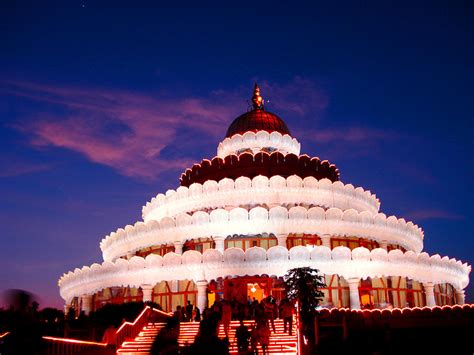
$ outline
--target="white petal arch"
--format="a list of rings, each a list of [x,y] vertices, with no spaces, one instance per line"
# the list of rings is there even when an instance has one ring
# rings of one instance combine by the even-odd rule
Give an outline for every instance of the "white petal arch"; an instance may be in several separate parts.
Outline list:
[[[230,263],[241,263],[244,261],[245,255],[244,251],[242,249],[238,248],[229,248],[224,251],[223,257],[225,262]]]
[[[266,260],[267,254],[265,249],[260,247],[251,247],[245,251],[245,260],[249,262],[263,262]]]
[[[207,249],[203,254],[203,262],[208,263],[213,263],[222,262],[223,258],[223,255],[218,250],[214,249]]]
[[[285,247],[281,246],[273,246],[267,250],[267,254],[268,260],[273,261],[287,261],[289,256],[288,250]]]
[[[160,256],[154,255],[146,258],[134,257],[130,260],[118,259],[115,263],[105,262],[101,265],[94,264],[64,274],[58,283],[62,297],[67,300],[86,294],[92,294],[105,288],[119,286],[140,287],[143,283],[156,284],[162,281],[181,280],[211,280],[219,277],[253,275],[268,275],[283,276],[289,268],[300,266],[315,267],[325,274],[337,274],[345,278],[355,277],[359,278],[393,276],[403,276],[420,282],[449,283],[458,289],[464,289],[469,281],[470,266],[457,261],[436,255],[431,257],[425,253],[420,254],[415,259],[411,253],[390,252],[388,256],[384,249],[376,249],[369,251],[358,248],[351,251],[344,247],[335,248],[330,255],[327,248],[320,246],[315,248],[310,252],[304,247],[294,247],[289,251],[278,245],[266,251],[259,248],[254,248],[247,252],[237,248],[226,249],[223,257],[217,250],[209,249],[204,254],[194,251],[185,252],[182,256],[172,253],[165,254],[162,265]]]
[[[330,208],[326,211],[320,207],[313,207],[309,209],[301,206],[296,206],[289,209],[279,206],[268,208],[258,206],[249,210],[239,207],[228,210],[222,208],[214,209],[209,213],[202,211],[195,212],[192,216],[182,214],[173,219],[167,216],[159,222],[152,221],[129,226],[124,229],[119,229],[105,238],[100,245],[103,252],[104,260],[114,260],[131,252],[154,246],[192,239],[201,238],[211,238],[215,236],[225,237],[230,233],[245,235],[272,234],[276,235],[294,233],[322,235],[327,234],[344,238],[357,237],[401,246],[406,249],[420,252],[423,245],[423,235],[421,230],[415,225],[408,223],[402,225],[394,216],[389,224],[384,214],[379,214],[371,219],[365,212],[360,213],[351,209],[344,211],[337,208]]]
[[[306,247],[302,246],[295,246],[289,250],[290,259],[297,262],[306,261],[310,259],[310,253],[308,249]]]
[[[180,265],[182,261],[182,256],[179,254],[172,252],[168,253],[163,256],[163,266],[173,266]]]
[[[380,203],[376,196],[360,188],[354,189],[352,185],[345,185],[337,181],[333,183],[327,179],[317,180],[309,176],[303,180],[297,176],[293,175],[286,178],[279,176],[274,176],[269,179],[264,176],[257,176],[252,180],[245,177],[240,177],[235,180],[225,178],[218,182],[212,180],[206,181],[204,185],[193,183],[189,188],[181,187],[174,192],[170,189],[166,195],[158,195],[146,204],[141,211],[145,222],[152,220],[160,220],[164,217],[175,217],[182,213],[191,214],[198,210],[221,207],[230,203],[234,206],[254,203],[262,205],[271,202],[277,205],[286,205],[290,203],[321,206],[325,208],[336,207],[344,210],[351,208],[359,212],[367,211],[373,214],[378,212]]]
[[[193,250],[188,250],[182,254],[182,260],[183,264],[198,264],[202,262],[202,255],[200,252]]]
[[[316,246],[311,252],[310,257],[311,255],[311,260],[317,261],[318,262],[328,262],[332,260],[332,258],[331,249],[325,246]]]

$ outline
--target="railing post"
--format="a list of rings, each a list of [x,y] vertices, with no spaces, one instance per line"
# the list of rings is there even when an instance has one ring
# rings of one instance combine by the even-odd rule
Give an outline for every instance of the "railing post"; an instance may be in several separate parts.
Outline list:
[[[346,316],[344,313],[342,321],[343,322],[342,327],[343,325],[343,339],[346,340],[347,340],[348,336],[348,329]]]
[[[302,331],[301,333],[302,328],[300,314],[300,307],[299,302],[296,302],[297,310],[296,320],[297,328],[297,351],[298,355],[302,355]]]
[[[314,320],[315,338],[315,345],[319,345],[319,340],[320,336],[319,329],[319,323],[317,311],[314,316]]]

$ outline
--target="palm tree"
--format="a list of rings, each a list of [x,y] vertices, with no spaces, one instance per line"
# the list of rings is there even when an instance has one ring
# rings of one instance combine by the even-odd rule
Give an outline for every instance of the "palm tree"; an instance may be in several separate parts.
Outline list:
[[[327,286],[323,281],[323,277],[319,272],[319,270],[307,267],[290,269],[286,274],[284,278],[287,297],[291,302],[296,302],[297,306],[298,318],[300,322],[299,327],[301,329],[300,336],[304,335],[310,338],[312,337],[314,322],[316,313],[316,308],[322,300],[324,295],[320,289]]]

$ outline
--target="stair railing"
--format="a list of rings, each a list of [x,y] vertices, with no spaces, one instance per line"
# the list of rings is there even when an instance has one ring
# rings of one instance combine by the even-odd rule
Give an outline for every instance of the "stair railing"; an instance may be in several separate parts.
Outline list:
[[[303,344],[302,337],[302,326],[300,316],[300,306],[298,302],[296,302],[296,306],[297,310],[296,315],[296,325],[297,345],[297,353],[298,355],[302,355],[302,348]]]
[[[58,355],[77,354],[83,351],[97,351],[104,350],[108,344],[89,341],[85,341],[77,339],[62,338],[46,336],[43,336],[42,339],[47,343],[46,350],[46,354],[51,355]]]
[[[134,339],[146,325],[150,322],[155,322],[158,316],[171,317],[172,314],[153,308],[147,305],[137,318],[132,322],[125,321],[118,329],[116,332],[116,348],[119,349],[123,342]]]

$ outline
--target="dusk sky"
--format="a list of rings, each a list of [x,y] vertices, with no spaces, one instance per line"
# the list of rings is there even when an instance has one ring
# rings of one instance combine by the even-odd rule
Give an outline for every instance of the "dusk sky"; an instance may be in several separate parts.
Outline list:
[[[64,272],[103,260],[99,246],[101,239],[114,230],[141,219],[141,207],[158,193],[178,187],[180,173],[194,162],[213,157],[232,120],[247,109],[254,81],[259,83],[268,109],[282,117],[301,144],[303,153],[329,160],[339,167],[342,181],[373,191],[381,201],[381,212],[414,221],[425,230],[425,251],[474,263],[473,195],[474,39],[474,1],[382,2],[322,2],[173,2],[180,7],[168,7],[157,1],[3,1],[0,8],[0,217],[0,292],[14,287],[36,293],[41,306],[63,307],[56,281]],[[474,288],[471,283],[467,290],[467,302],[474,302]]]

